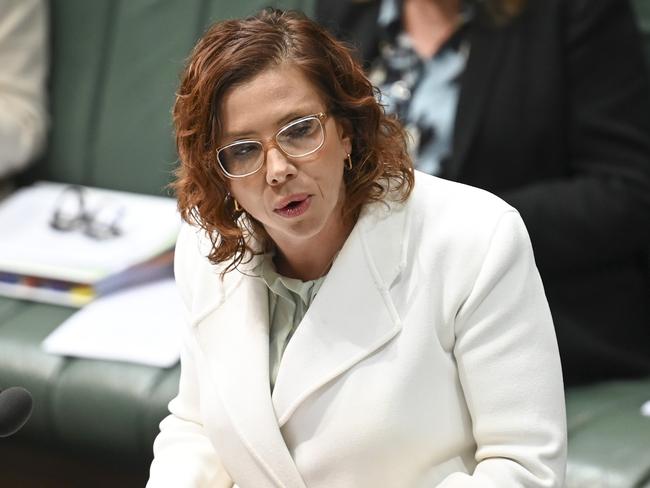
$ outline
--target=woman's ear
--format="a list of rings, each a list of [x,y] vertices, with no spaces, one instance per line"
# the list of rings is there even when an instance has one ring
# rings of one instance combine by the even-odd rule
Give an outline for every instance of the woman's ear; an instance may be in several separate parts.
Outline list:
[[[345,120],[337,121],[337,126],[338,136],[341,143],[347,155],[352,152],[352,136],[353,134],[352,125],[346,118]]]

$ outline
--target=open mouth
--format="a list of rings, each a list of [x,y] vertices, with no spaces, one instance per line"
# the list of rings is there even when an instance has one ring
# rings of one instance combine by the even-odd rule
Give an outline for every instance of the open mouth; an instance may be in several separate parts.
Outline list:
[[[297,199],[289,201],[287,204],[274,210],[274,212],[284,217],[295,217],[301,215],[309,208],[311,201],[311,196],[305,195],[301,196]]]
[[[298,207],[302,202],[303,201],[293,201],[284,207],[286,209],[293,209]]]

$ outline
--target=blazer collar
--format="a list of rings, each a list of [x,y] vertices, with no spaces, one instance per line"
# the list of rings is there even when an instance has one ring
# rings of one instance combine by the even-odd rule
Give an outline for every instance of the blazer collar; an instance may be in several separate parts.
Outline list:
[[[305,487],[304,483],[291,457],[280,430],[302,403],[314,392],[333,379],[341,375],[395,337],[402,328],[388,289],[403,269],[405,260],[407,204],[371,204],[365,209],[334,263],[319,292],[285,350],[271,397],[269,379],[269,325],[267,288],[263,281],[244,273],[255,267],[260,257],[256,258],[244,269],[227,274],[221,286],[215,285],[216,277],[204,288],[203,300],[212,300],[212,304],[195,303],[195,310],[204,311],[195,319],[197,339],[221,401],[228,415],[234,431],[256,460],[259,473],[250,472],[250,476],[259,476],[259,486],[267,486],[270,478],[276,486]]]
[[[231,428],[225,432],[235,434],[256,462],[246,463],[245,474],[252,486],[267,486],[305,488],[304,483],[283,440],[271,402],[268,366],[269,335],[267,290],[265,284],[259,279],[245,275],[260,258],[256,257],[250,264],[227,274],[221,287],[223,293],[219,299],[219,286],[213,290],[217,305],[196,324],[195,332],[210,378],[228,418]],[[233,441],[223,437],[220,441],[227,445]]]
[[[404,209],[395,205],[391,207],[379,204],[371,205],[361,217],[343,247],[310,307],[285,350],[278,373],[272,398],[279,426],[283,426],[306,398],[325,384],[344,373],[392,339],[401,329],[400,320],[392,301],[389,291],[390,286],[403,267]]]
[[[466,163],[473,141],[482,118],[500,60],[503,55],[507,37],[509,31],[508,26],[498,26],[488,19],[485,12],[479,11],[470,25],[469,35],[470,43],[470,51],[465,71],[462,77],[461,86],[454,125],[454,135],[452,156],[447,175],[448,179],[457,180],[462,169]]]

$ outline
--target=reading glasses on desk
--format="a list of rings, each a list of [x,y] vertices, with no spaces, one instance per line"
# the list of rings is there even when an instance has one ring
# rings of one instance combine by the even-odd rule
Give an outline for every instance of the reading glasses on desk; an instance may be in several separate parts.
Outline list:
[[[63,190],[57,200],[49,224],[52,229],[66,232],[79,230],[88,237],[98,240],[104,240],[118,237],[122,235],[123,231],[120,224],[124,215],[124,208],[111,202],[103,202],[94,208],[89,208],[86,189],[78,185],[70,185]]]

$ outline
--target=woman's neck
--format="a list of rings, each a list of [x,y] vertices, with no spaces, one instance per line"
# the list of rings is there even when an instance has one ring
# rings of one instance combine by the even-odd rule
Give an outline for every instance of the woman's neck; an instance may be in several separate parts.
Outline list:
[[[274,258],[274,262],[276,269],[281,275],[306,281],[317,279],[327,274],[333,262],[352,230],[353,224],[347,225],[340,221],[330,228],[324,229],[323,235],[328,236],[324,239],[320,234],[314,238],[292,244],[290,247],[278,244],[276,248],[276,254]]]
[[[423,58],[427,59],[434,55],[457,29],[460,16],[460,0],[404,0],[402,9],[403,28],[411,40],[414,50]]]

